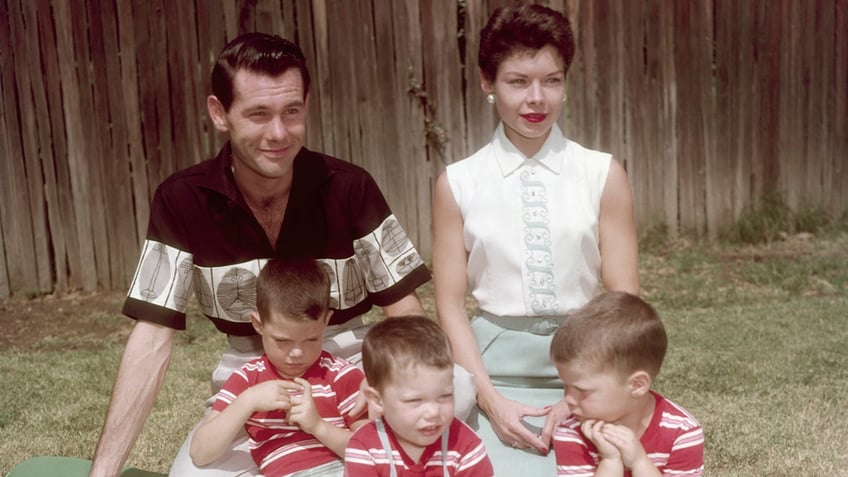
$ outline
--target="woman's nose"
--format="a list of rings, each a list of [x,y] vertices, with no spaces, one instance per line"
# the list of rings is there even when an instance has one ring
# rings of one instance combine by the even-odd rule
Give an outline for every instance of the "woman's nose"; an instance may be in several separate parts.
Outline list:
[[[541,84],[537,81],[533,81],[529,86],[527,100],[531,103],[540,103],[543,99],[543,93]]]

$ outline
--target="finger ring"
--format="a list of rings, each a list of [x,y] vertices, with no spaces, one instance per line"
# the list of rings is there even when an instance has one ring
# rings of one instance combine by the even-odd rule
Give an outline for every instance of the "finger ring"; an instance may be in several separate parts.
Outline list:
[[[519,441],[514,441],[512,444],[513,447],[516,448],[517,448],[519,443],[517,442]]]

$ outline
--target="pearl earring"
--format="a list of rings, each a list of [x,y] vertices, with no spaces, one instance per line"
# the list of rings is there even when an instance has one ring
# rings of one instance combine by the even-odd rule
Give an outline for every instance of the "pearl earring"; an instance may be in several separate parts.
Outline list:
[[[563,99],[562,97],[562,102],[565,103],[566,103],[567,99],[567,94],[564,94]]]
[[[495,102],[495,95],[494,93],[490,93],[486,95],[486,101],[491,104],[494,104]]]

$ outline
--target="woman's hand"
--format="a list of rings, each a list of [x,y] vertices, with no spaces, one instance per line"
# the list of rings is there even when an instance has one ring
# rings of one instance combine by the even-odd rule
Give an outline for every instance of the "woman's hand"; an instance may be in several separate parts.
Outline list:
[[[564,399],[563,399],[552,405],[547,415],[540,438],[545,446],[549,449],[551,448],[551,440],[556,428],[564,418],[570,414],[570,411]]]
[[[549,446],[542,438],[529,430],[524,424],[522,420],[525,416],[538,417],[547,415],[550,411],[551,407],[541,408],[535,408],[507,398],[506,398],[495,390],[489,399],[479,399],[479,405],[488,417],[496,434],[507,445],[522,449],[533,447],[544,455],[548,453]]]

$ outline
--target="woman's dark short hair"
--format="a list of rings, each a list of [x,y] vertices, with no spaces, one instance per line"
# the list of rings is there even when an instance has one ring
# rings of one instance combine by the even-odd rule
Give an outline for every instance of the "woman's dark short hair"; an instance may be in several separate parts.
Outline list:
[[[221,52],[212,71],[211,80],[213,93],[228,112],[234,98],[233,84],[236,73],[242,69],[274,77],[284,73],[291,68],[298,68],[302,78],[304,90],[304,97],[308,94],[310,83],[310,78],[305,58],[300,48],[295,44],[279,36],[264,33],[254,32],[241,35],[234,39],[225,46]]]
[[[499,65],[516,52],[535,52],[548,45],[553,46],[563,59],[566,73],[573,59],[575,50],[574,36],[568,18],[560,12],[541,5],[530,4],[528,5],[502,7],[495,10],[480,34],[480,43],[478,55],[479,66],[486,80],[493,82],[496,77]]]

